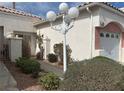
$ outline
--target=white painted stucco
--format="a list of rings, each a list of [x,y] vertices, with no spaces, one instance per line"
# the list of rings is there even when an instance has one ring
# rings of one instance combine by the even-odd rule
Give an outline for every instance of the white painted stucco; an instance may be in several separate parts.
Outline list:
[[[91,42],[94,42],[94,40],[91,41],[91,29],[90,24],[91,20],[90,18],[90,14],[85,10],[86,11],[82,11],[82,14],[81,12],[79,18],[75,21],[74,26],[67,34],[67,44],[69,44],[69,45],[72,50],[72,55],[71,53],[72,58],[76,59],[77,60],[89,59],[91,56]],[[42,35],[43,33],[45,37],[46,36],[51,40],[50,44],[51,48],[50,47],[50,52],[53,53],[53,48],[54,44],[59,43],[63,41],[63,35],[60,33],[51,29],[49,26],[49,24],[44,24],[46,25],[41,25],[38,29],[37,31],[39,32],[39,30]],[[98,9],[96,9],[93,13],[93,27],[99,25],[99,20]],[[95,31],[92,32],[95,33]]]
[[[106,25],[110,22],[114,21],[120,23],[124,28],[124,16],[122,16],[118,14],[115,12],[110,11],[104,8],[100,8],[99,15],[100,13],[100,20],[105,23],[103,24]]]
[[[86,10],[86,9],[81,11],[78,20],[76,20],[74,26],[67,34],[67,45],[68,43],[72,50],[72,58],[79,60],[81,60],[88,59],[92,57],[99,56],[101,50],[99,49],[95,49],[95,27],[100,26],[105,26],[109,23],[111,22],[115,22],[120,23],[123,28],[124,26],[124,16],[123,16],[119,13],[118,13],[119,11],[112,9],[108,6],[105,8],[99,6],[95,6],[91,8],[90,8],[93,14],[93,18],[92,29],[91,31],[91,16]],[[55,31],[50,28],[48,23],[44,23],[46,24],[40,24],[40,26],[38,26],[37,31],[40,31],[41,34],[45,34],[43,35],[46,36],[51,40],[50,45],[50,53],[53,52],[53,45],[57,43],[59,43],[63,41],[63,36],[59,32]],[[120,33],[119,50],[119,59],[116,61],[124,62],[124,49],[121,48],[121,42],[122,36]],[[108,9],[106,8],[109,7]],[[114,42],[113,40],[112,42]],[[117,43],[118,45],[118,42]]]
[[[15,14],[10,13],[0,12],[0,27],[1,25],[4,29],[3,30],[5,38],[9,37],[11,33],[14,33],[12,32],[17,31],[18,33],[18,31],[23,33],[24,32],[28,32],[31,33],[29,32],[33,33],[32,32],[36,33],[36,29],[33,25],[33,22],[38,20],[38,18],[34,18],[26,16],[23,16]],[[31,55],[35,55],[36,48],[35,44],[36,46],[36,40],[33,34],[31,37]]]
[[[35,29],[34,29],[32,20],[30,20],[32,19],[27,17],[14,15],[13,14],[9,14],[1,12],[0,13],[0,26],[4,26],[4,35],[7,35],[8,32],[17,31],[32,32],[34,32]]]

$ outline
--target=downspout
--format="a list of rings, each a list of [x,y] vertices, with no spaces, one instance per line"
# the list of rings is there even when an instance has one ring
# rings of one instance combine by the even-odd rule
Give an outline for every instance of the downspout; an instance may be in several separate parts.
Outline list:
[[[92,59],[93,55],[92,53],[93,51],[93,16],[92,11],[88,8],[90,7],[86,7],[86,9],[90,15],[90,26],[91,38],[91,51],[90,56]]]

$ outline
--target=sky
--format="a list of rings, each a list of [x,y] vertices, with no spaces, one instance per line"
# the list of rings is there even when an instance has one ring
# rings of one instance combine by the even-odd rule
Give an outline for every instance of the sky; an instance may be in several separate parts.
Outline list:
[[[21,10],[26,12],[31,13],[35,15],[42,16],[40,17],[45,18],[46,13],[51,10],[55,11],[57,14],[59,12],[59,8],[58,10],[59,4],[62,2],[16,2],[16,8],[17,10]],[[111,4],[119,8],[124,7],[124,2],[114,2],[112,3]],[[12,2],[0,2],[1,7],[2,6],[5,6],[11,8],[12,8]],[[68,2],[69,7],[71,7],[79,5],[84,2]]]

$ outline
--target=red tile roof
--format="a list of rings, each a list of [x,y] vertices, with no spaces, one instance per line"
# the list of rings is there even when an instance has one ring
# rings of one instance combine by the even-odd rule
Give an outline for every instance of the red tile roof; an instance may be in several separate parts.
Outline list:
[[[86,3],[82,3],[76,7],[80,8],[79,9],[84,7],[88,5],[89,5],[89,6],[93,4],[97,5],[101,3],[102,4],[107,6],[123,14],[124,16],[124,11],[123,11],[120,9],[107,2],[90,2]],[[35,24],[35,26],[37,26],[43,23],[45,23],[49,21],[47,20],[43,20],[43,21]],[[61,15],[63,14],[59,13],[57,14],[58,18],[61,18],[63,16]]]
[[[34,14],[27,13],[23,11],[17,10],[15,9],[2,6],[0,6],[0,11],[3,12],[15,14],[25,16],[36,18],[43,19],[39,16],[33,15]]]
[[[118,8],[107,2],[99,2],[106,5],[120,12],[124,14],[124,12]],[[85,3],[81,4],[78,6],[76,7],[80,7],[78,8],[83,7],[90,4],[94,4],[94,2],[88,2],[90,3]]]

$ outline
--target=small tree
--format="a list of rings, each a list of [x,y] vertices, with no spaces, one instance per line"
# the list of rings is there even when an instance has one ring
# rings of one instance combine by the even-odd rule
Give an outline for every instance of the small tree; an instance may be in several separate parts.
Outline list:
[[[54,47],[54,51],[55,53],[58,57],[61,62],[63,62],[63,43],[57,43],[59,44],[55,44]],[[69,45],[66,45],[67,57],[67,61],[68,63],[71,62],[71,55],[72,51]]]
[[[43,45],[43,38],[44,36],[39,33],[39,34],[36,35],[37,43],[38,41],[38,46],[40,50],[40,57],[43,61],[44,50]]]

